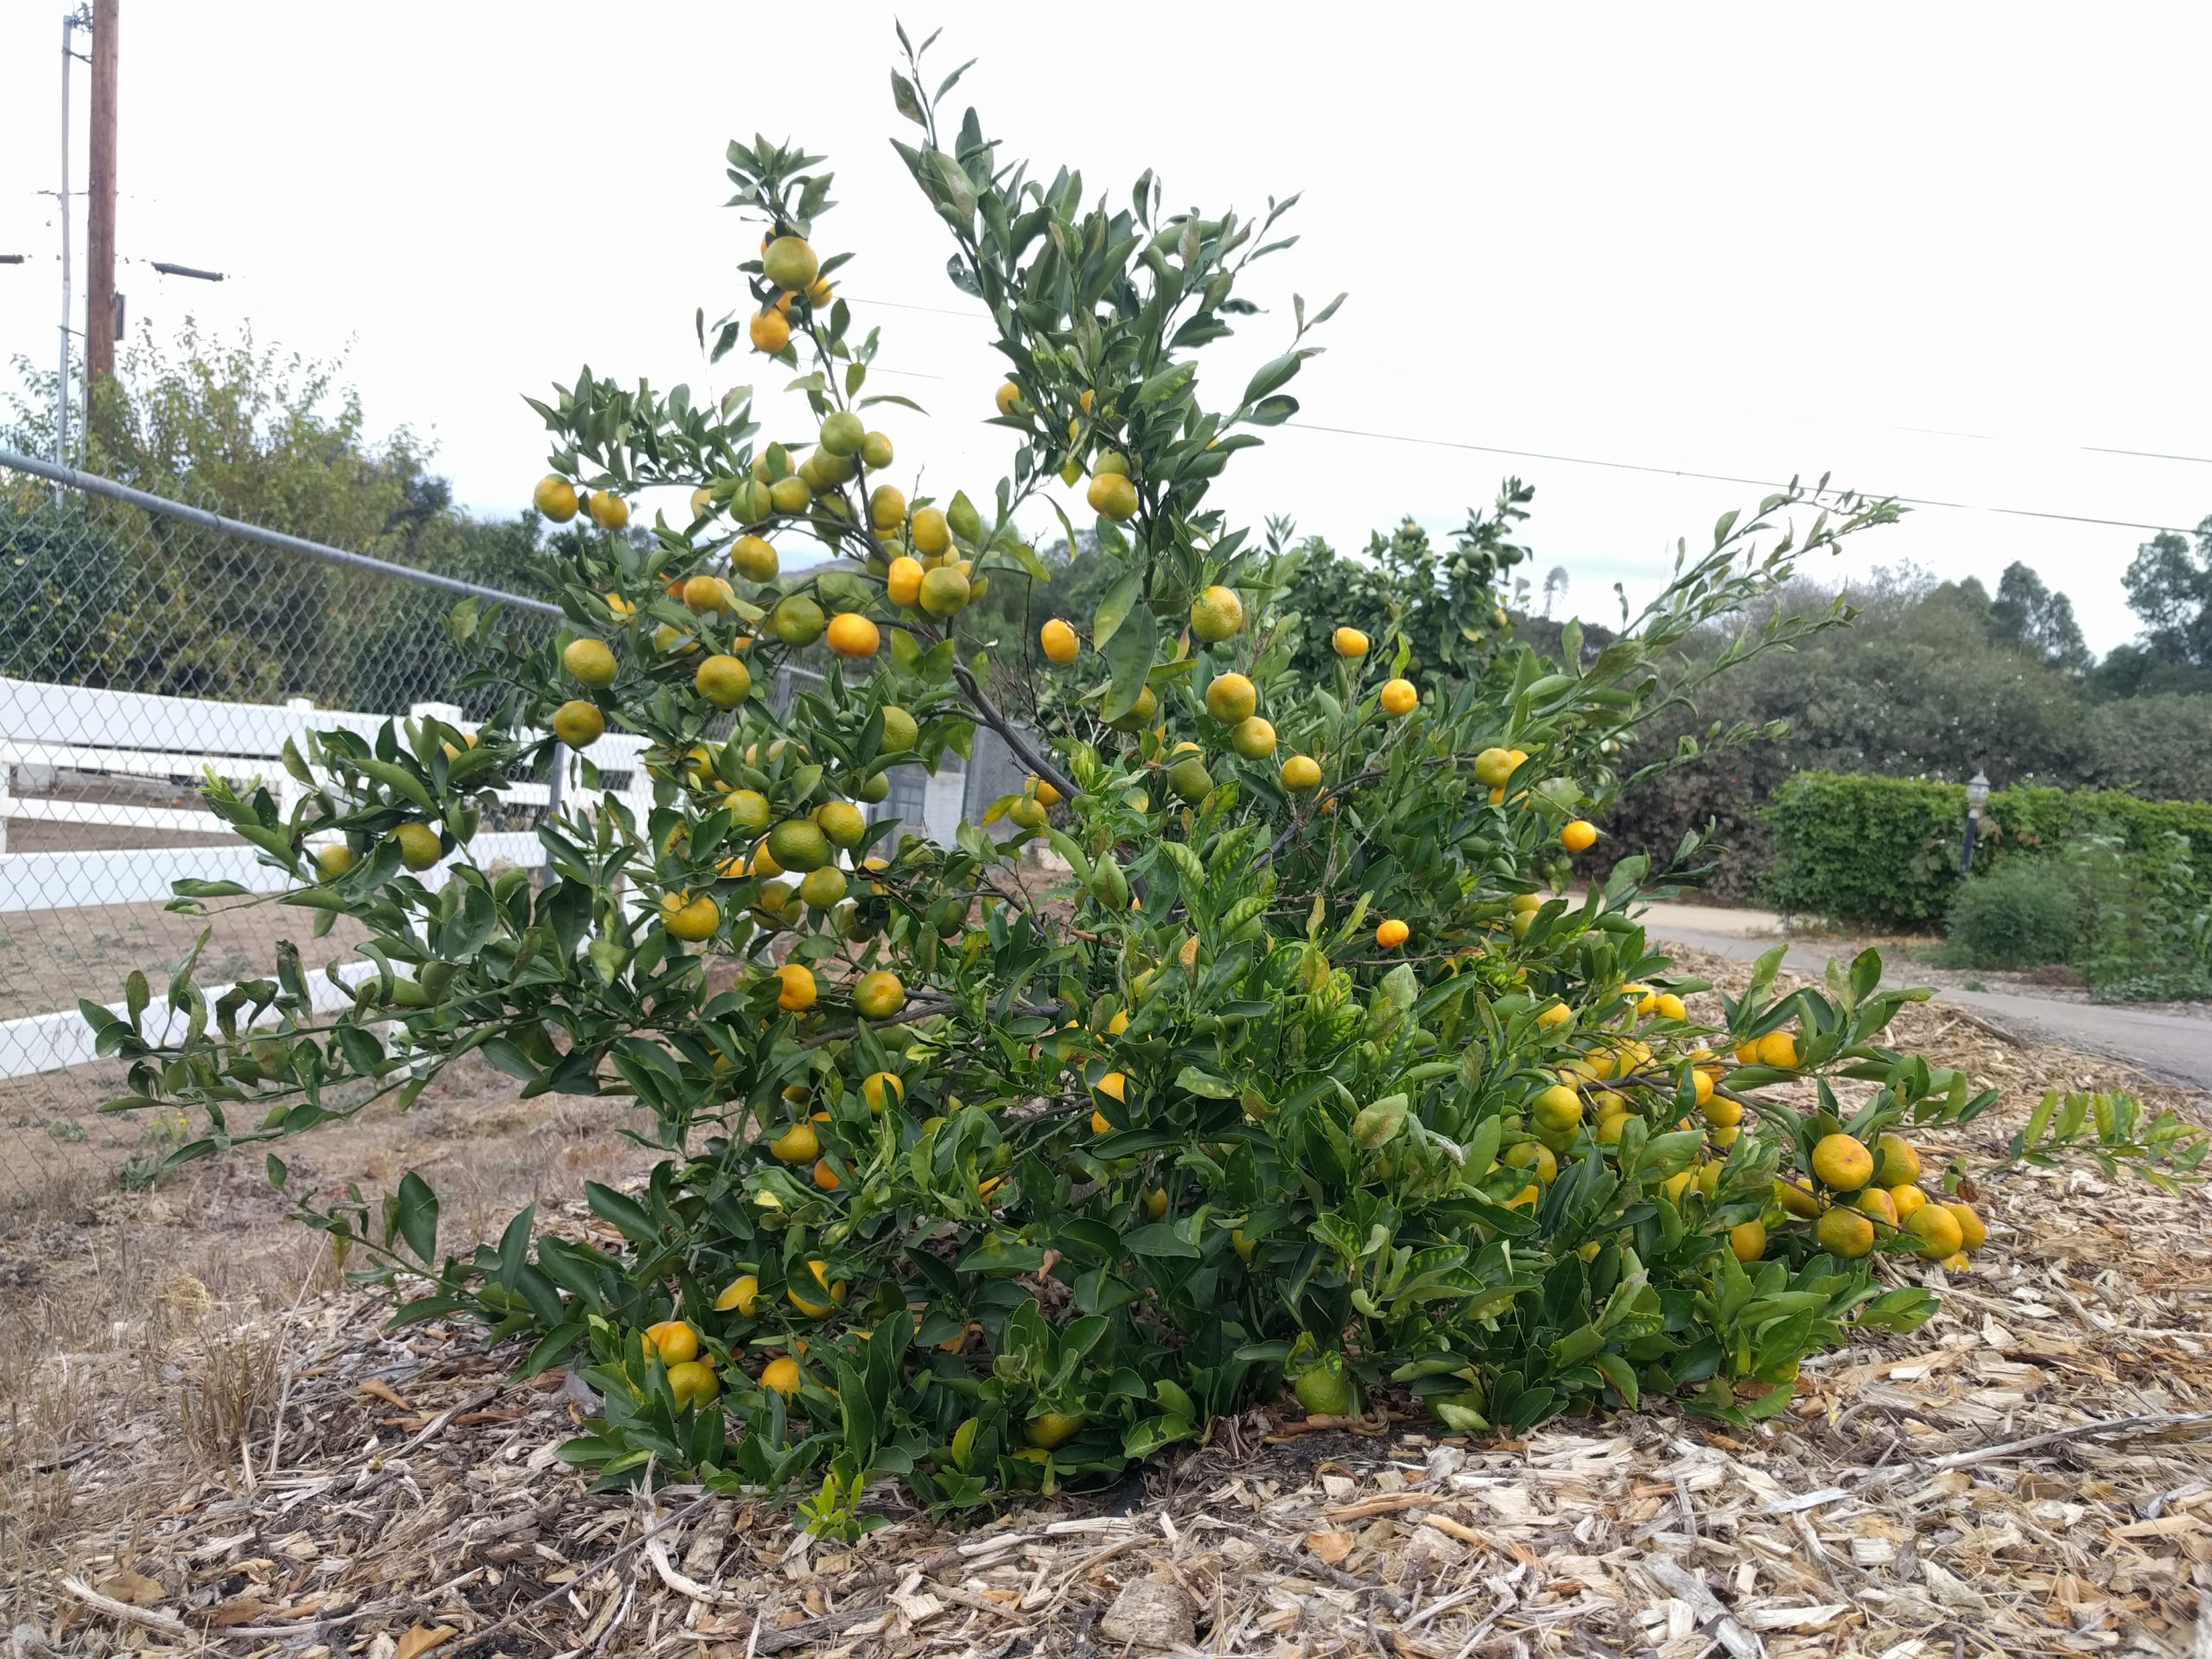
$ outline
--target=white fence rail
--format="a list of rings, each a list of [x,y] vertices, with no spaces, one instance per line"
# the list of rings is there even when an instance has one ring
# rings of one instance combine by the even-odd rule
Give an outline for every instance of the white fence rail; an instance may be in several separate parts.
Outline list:
[[[280,705],[236,703],[0,678],[0,922],[11,914],[167,902],[180,878],[231,880],[255,893],[279,891],[289,882],[203,806],[183,804],[210,772],[245,788],[266,784],[288,810],[302,788],[283,767],[283,747],[311,730],[350,729],[372,737],[390,715],[317,709],[302,700]],[[0,1021],[0,1080],[63,1069],[93,1059],[90,1032],[73,1007]],[[629,778],[620,795],[643,816],[652,794],[640,762],[645,740],[611,734],[594,747],[593,759],[607,776]],[[144,844],[7,850],[10,823],[69,826],[72,832],[134,832]],[[467,849],[474,861],[537,868],[545,855],[534,831],[499,830],[478,834]],[[542,782],[509,785],[505,798],[523,805],[546,805],[551,791]],[[421,702],[410,714],[439,717],[465,732],[474,728],[453,705]],[[563,805],[582,806],[570,756]],[[147,799],[116,798],[117,785],[147,791]],[[341,995],[318,978],[315,995]],[[221,838],[164,843],[163,836]]]

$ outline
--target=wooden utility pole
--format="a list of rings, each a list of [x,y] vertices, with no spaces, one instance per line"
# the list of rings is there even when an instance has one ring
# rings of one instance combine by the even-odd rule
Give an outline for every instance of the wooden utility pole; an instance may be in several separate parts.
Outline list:
[[[101,380],[113,375],[115,358],[118,54],[119,0],[93,0],[92,22],[87,232],[87,284],[85,339],[86,371],[86,428],[92,432],[95,391]]]

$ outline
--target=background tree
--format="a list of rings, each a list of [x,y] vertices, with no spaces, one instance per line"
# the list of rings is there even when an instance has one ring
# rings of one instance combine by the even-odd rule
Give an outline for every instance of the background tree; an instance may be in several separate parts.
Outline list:
[[[56,506],[44,488],[22,491],[0,518],[0,597],[25,625],[0,650],[10,675],[240,701],[308,695],[324,706],[383,711],[452,690],[463,670],[439,621],[449,601],[429,591],[342,570],[96,499]],[[231,340],[207,337],[188,320],[171,342],[145,332],[125,355],[86,444],[86,467],[132,486],[289,534],[529,595],[545,594],[544,538],[534,515],[487,523],[457,510],[448,481],[428,470],[429,451],[406,426],[372,438],[357,391],[344,382],[342,359],[319,360],[257,343],[249,331]],[[19,361],[11,416],[0,428],[7,443],[40,454],[49,448],[52,375]]]
[[[2145,626],[2142,644],[2156,662],[2198,668],[2212,667],[2212,516],[2196,527],[2194,546],[2179,532],[2164,531],[2141,545],[2123,579],[2130,605]]]
[[[2036,652],[2045,664],[2078,675],[2093,662],[2067,594],[2050,590],[2034,570],[2018,560],[2005,569],[1989,612],[1993,639]]]

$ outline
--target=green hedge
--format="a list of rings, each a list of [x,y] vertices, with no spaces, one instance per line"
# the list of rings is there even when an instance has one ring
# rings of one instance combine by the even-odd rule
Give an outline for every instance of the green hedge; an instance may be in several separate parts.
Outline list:
[[[1764,813],[1775,842],[1775,861],[1763,886],[1766,901],[1782,912],[1910,930],[1927,929],[1945,917],[1959,884],[1958,862],[1966,803],[1962,785],[1808,772],[1794,775],[1776,791]],[[1976,873],[2092,835],[2115,836],[2129,851],[2164,861],[2176,832],[2188,842],[2196,896],[2212,903],[2212,802],[2149,801],[2123,791],[2025,787],[1993,792],[1975,855]]]

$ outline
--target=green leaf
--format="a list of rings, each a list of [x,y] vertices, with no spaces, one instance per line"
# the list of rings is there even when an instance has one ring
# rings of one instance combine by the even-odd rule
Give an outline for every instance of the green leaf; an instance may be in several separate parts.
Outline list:
[[[1143,570],[1133,569],[1116,580],[1103,596],[1095,612],[1092,633],[1094,647],[1103,652],[1142,594]]]
[[[1114,631],[1111,645],[1103,652],[1112,681],[1101,713],[1103,719],[1117,720],[1135,709],[1146,688],[1157,649],[1156,624],[1149,607],[1138,607]]]
[[[1233,1084],[1193,1065],[1186,1065],[1178,1073],[1174,1086],[1185,1092],[1215,1099],[1232,1099],[1237,1092]]]
[[[411,1169],[404,1175],[399,1185],[396,1228],[417,1257],[427,1262],[434,1262],[440,1204],[432,1189]]]
[[[1166,1222],[1143,1224],[1123,1236],[1123,1245],[1132,1254],[1159,1258],[1196,1258],[1198,1254],[1197,1248],[1184,1236],[1179,1224]]]

